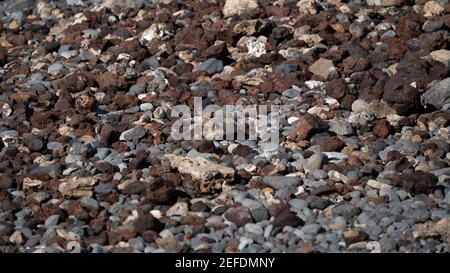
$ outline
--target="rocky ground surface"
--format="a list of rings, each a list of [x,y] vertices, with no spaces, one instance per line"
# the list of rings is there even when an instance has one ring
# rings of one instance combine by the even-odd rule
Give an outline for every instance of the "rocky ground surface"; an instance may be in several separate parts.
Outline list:
[[[346,1],[288,0],[190,0],[56,1],[8,0],[0,3],[0,252],[421,252],[450,252],[450,53],[449,49],[450,7],[449,1],[399,0],[350,0]],[[170,138],[170,127],[176,119],[170,116],[172,106],[180,104],[192,106],[194,97],[203,97],[203,104],[268,104],[281,106],[280,144],[264,145],[257,141],[175,141]]]

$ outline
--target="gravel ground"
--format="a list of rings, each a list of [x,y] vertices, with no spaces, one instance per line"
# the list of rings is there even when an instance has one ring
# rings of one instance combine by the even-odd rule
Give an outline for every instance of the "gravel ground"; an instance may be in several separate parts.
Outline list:
[[[450,53],[449,49],[450,7],[449,1],[399,0],[350,0],[346,1],[288,0],[135,0],[56,1],[8,0],[0,3],[0,252],[251,252],[450,252]],[[257,140],[176,141],[169,136],[175,119],[170,110],[179,103],[193,107],[194,97],[203,97],[203,105],[276,105],[280,107],[279,143],[269,145]]]

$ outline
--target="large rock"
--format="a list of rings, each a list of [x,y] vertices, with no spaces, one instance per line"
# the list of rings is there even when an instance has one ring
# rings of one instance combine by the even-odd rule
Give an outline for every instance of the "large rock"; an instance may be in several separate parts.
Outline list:
[[[446,65],[447,67],[450,66],[450,50],[440,49],[441,50],[432,51],[430,54],[431,58],[435,61],[441,62],[442,63]]]
[[[301,185],[302,182],[300,178],[296,177],[282,176],[264,176],[262,180],[263,183],[273,188],[278,190],[283,189],[291,189],[296,187],[297,186]]]
[[[237,225],[238,226],[243,226],[248,223],[252,222],[252,218],[250,213],[248,209],[244,207],[237,207],[235,208],[231,208],[227,210],[224,214],[224,218],[229,221]]]
[[[403,75],[398,74],[393,77],[386,83],[384,87],[383,100],[389,103],[396,111],[398,115],[407,115],[414,112],[418,111],[420,108],[420,95],[419,91],[415,88],[411,86],[409,82],[403,79]]]
[[[370,7],[371,5],[384,6],[386,7],[391,6],[399,6],[403,4],[404,0],[367,0],[367,3]]]
[[[426,17],[431,17],[433,16],[442,14],[444,11],[445,10],[443,6],[438,3],[438,1],[428,1],[424,4],[423,9],[423,16]]]
[[[298,141],[304,140],[305,139],[312,133],[319,130],[324,129],[328,127],[325,123],[317,118],[317,117],[307,113],[299,118],[295,123],[293,128],[291,132],[288,137],[289,140]]]
[[[102,6],[109,8],[121,8],[125,9],[126,8],[135,9],[139,9],[143,6],[144,2],[144,0],[123,0],[119,1],[115,0],[104,0],[102,4]]]
[[[393,178],[394,183],[398,186],[403,187],[405,190],[413,195],[424,194],[429,194],[433,192],[436,186],[438,179],[434,174],[421,171],[417,171],[413,173],[407,173],[401,174]]]
[[[338,77],[338,73],[336,68],[331,60],[321,58],[314,63],[314,64],[309,67],[309,69],[313,74],[321,77],[326,81],[337,78]]]
[[[436,223],[428,222],[430,223],[420,224],[418,225],[413,233],[413,237],[417,239],[421,238],[434,237],[440,237],[441,240],[447,243],[450,243],[450,218],[445,218],[443,219],[442,219]]]
[[[271,224],[275,227],[283,227],[287,226],[296,227],[304,224],[304,221],[296,215],[295,214],[288,211],[283,211],[283,212],[276,216]]]
[[[329,131],[336,133],[338,135],[348,135],[353,134],[354,131],[351,123],[344,119],[340,118],[336,119],[333,119],[328,121],[329,129]]]
[[[92,196],[92,192],[93,188],[97,181],[98,180],[94,177],[79,177],[75,176],[70,178],[65,182],[61,183],[58,188],[59,190],[64,196],[76,198],[83,197],[88,197]]]
[[[223,63],[222,61],[215,58],[210,58],[196,66],[192,71],[193,72],[205,72],[210,75],[212,75],[216,73],[221,72],[223,68]]]
[[[441,109],[445,104],[450,103],[450,77],[439,82],[426,91],[422,96],[423,101],[425,104],[429,104],[432,105],[438,109]]]
[[[146,132],[145,128],[142,126],[140,125],[125,131],[120,135],[120,140],[127,140],[132,141],[135,139],[139,139],[145,136]]]
[[[195,196],[199,194],[208,194],[220,191],[223,182],[233,180],[236,171],[232,168],[215,163],[202,157],[187,157],[171,154],[164,156],[169,161],[172,168],[176,168],[181,173],[189,176],[190,178],[186,178],[183,180],[183,184],[187,191],[191,196]]]
[[[318,169],[320,169],[322,165],[327,158],[327,157],[325,154],[321,153],[316,153],[318,154],[314,154],[308,158],[304,167],[304,169],[308,171],[312,171]]]
[[[229,17],[234,15],[238,15],[247,14],[251,12],[259,7],[257,0],[226,0],[223,10],[223,13],[225,17]]]

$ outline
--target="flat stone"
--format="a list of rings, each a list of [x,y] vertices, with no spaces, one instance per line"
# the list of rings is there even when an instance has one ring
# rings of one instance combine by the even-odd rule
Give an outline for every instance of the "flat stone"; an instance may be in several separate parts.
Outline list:
[[[284,176],[264,176],[262,180],[263,183],[273,188],[278,190],[283,189],[291,189],[301,185],[302,182],[300,178],[296,177]]]
[[[219,179],[218,175],[221,175],[222,179],[229,179],[233,178],[235,171],[233,168],[227,167],[213,162],[206,159],[202,157],[185,157],[171,154],[164,156],[170,161],[172,168],[177,168],[180,173],[189,174],[195,179],[204,180]]]
[[[58,224],[60,216],[57,214],[53,215],[52,215],[47,218],[44,224],[47,228],[56,226]]]
[[[396,185],[403,187],[406,191],[414,195],[423,194],[428,194],[433,192],[438,181],[438,178],[434,174],[421,171],[417,171],[412,173],[405,173],[395,176],[393,179]]]
[[[384,189],[391,189],[392,187],[391,185],[384,183],[371,179],[370,178],[367,182],[367,185],[371,186],[372,188],[381,189],[379,190]]]
[[[356,216],[360,214],[362,211],[360,208],[355,206],[351,204],[343,204],[333,207],[332,211],[333,215],[340,216],[342,216],[347,219],[351,219]]]
[[[223,67],[223,61],[215,58],[210,58],[195,67],[194,68],[192,71],[193,72],[205,72],[209,74],[209,75],[213,75],[214,74],[222,71]]]
[[[146,132],[145,128],[142,126],[140,125],[125,131],[121,134],[119,139],[122,140],[127,140],[131,141],[135,139],[139,139],[145,136]]]
[[[329,131],[336,133],[337,135],[341,135],[346,136],[344,135],[349,135],[353,134],[354,131],[352,127],[351,123],[343,119],[333,119],[328,121],[329,129]]]
[[[92,189],[95,184],[96,184],[97,180],[95,177],[79,177],[75,176],[70,178],[69,178],[67,182],[64,182],[60,184],[58,188],[61,193],[66,196],[71,197],[88,197],[92,196]]]

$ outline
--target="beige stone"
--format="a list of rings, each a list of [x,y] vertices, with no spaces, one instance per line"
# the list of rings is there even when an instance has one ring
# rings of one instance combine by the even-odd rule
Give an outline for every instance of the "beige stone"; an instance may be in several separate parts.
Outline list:
[[[314,63],[314,64],[309,67],[309,70],[314,74],[318,76],[321,76],[325,81],[330,80],[338,77],[338,73],[336,69],[336,68],[331,60],[321,58]]]
[[[247,13],[258,8],[259,6],[257,1],[255,0],[226,0],[223,10],[224,17],[229,17],[235,15],[239,15]]]
[[[68,197],[73,197],[77,198],[82,197],[88,197],[92,196],[93,185],[94,186],[98,180],[94,177],[76,177],[76,176],[68,179],[67,181],[60,184],[58,190],[64,195]]]

